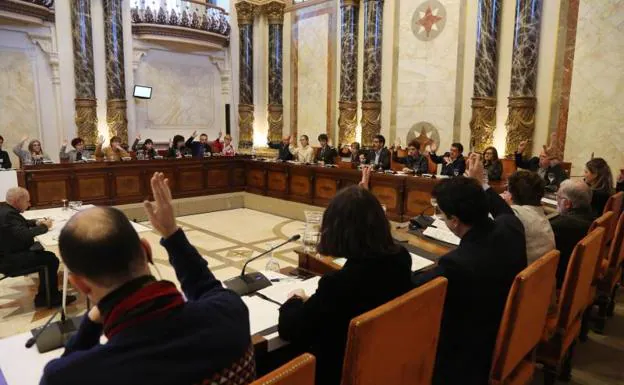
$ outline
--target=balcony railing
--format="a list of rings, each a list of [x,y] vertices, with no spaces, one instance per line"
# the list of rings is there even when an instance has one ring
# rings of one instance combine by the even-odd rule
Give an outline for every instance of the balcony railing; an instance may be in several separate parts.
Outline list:
[[[178,27],[183,27],[217,34],[228,37],[231,30],[228,13],[223,9],[211,4],[193,0],[133,0],[131,11],[133,24],[154,24]]]
[[[19,0],[19,1],[36,5],[42,6],[47,8],[52,9],[54,8],[54,0]]]
[[[43,22],[55,22],[54,4],[54,0],[0,0],[0,10],[3,14],[3,18],[8,18],[19,24],[23,23],[27,25],[33,24],[39,24]],[[41,21],[34,21],[37,19]]]

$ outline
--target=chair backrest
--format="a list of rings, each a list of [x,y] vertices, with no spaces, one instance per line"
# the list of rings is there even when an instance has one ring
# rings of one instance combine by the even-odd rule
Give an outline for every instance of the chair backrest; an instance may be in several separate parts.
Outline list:
[[[538,345],[542,336],[552,296],[547,295],[555,290],[555,277],[560,253],[556,249],[547,253],[522,271],[516,276],[509,293],[500,326],[495,347],[490,375],[490,384],[502,384],[522,362],[525,357]]]
[[[610,196],[605,205],[603,212],[604,213],[611,211],[613,212],[615,217],[612,224],[612,231],[614,234],[618,219],[622,210],[623,203],[624,199],[624,192],[621,191],[617,193]]]
[[[315,357],[309,353],[305,353],[292,360],[279,368],[256,380],[249,385],[314,385],[315,381]]]
[[[571,162],[560,162],[561,167],[568,178],[569,178],[571,174],[571,170],[572,164]]]
[[[433,175],[437,174],[438,164],[434,163],[429,154],[430,153],[426,153],[425,156],[427,158],[428,166],[428,170],[429,174],[433,174]]]
[[[593,279],[594,270],[598,259],[604,235],[604,229],[600,227],[593,230],[584,238],[578,242],[571,255],[560,294],[558,329],[566,331],[577,319],[580,319],[588,303],[588,295]]]
[[[595,220],[591,225],[588,231],[590,233],[597,228],[604,228],[604,234],[601,245],[599,254],[601,257],[606,256],[607,248],[607,244],[610,242],[613,235],[611,230],[612,226],[612,222],[615,220],[613,212],[609,211],[604,214]],[[601,258],[597,259],[596,269],[594,272],[594,278],[597,278],[601,273]]]
[[[512,175],[516,170],[517,172],[517,167],[514,159],[505,159],[501,159],[501,161],[503,166],[503,170],[502,179],[504,181],[508,179],[510,175]]]
[[[445,278],[439,277],[391,301],[353,319],[350,324],[342,374],[342,385],[369,385],[390,384],[397,385],[426,384],[431,383],[432,378],[443,308],[448,282]]]
[[[611,243],[608,256],[608,268],[611,269],[617,268],[624,260],[624,212],[622,212],[619,217],[619,219],[616,224],[615,234]]]

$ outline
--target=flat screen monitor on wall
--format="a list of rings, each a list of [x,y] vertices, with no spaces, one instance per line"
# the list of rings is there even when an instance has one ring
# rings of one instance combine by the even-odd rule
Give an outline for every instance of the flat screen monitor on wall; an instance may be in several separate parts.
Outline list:
[[[146,99],[151,99],[152,93],[152,87],[137,85],[135,85],[134,88],[133,96],[137,98]]]

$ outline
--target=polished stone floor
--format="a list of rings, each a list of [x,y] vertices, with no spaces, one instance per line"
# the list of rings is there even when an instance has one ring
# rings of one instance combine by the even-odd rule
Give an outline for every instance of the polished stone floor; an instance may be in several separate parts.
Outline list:
[[[239,274],[242,266],[247,259],[264,251],[272,244],[286,239],[295,234],[302,234],[304,227],[303,222],[248,209],[243,208],[179,217],[178,222],[186,232],[192,244],[196,246],[218,278],[224,280]],[[574,361],[573,380],[570,385],[605,385],[624,384],[624,304],[616,306],[616,315],[608,324],[604,335],[591,334],[588,342],[578,345]],[[42,324],[54,311],[47,309],[35,309],[31,300],[36,290],[37,277],[33,276],[0,280],[0,338],[24,332]],[[156,267],[153,271],[155,275],[176,283],[175,273],[168,263],[166,253],[159,243],[159,237],[154,231],[140,234],[152,244]],[[300,245],[292,244],[284,247],[274,254],[281,267],[295,266],[297,262],[293,249]],[[84,313],[86,303],[82,298],[68,308],[71,316]],[[263,258],[250,264],[252,269],[263,269],[268,259]],[[543,381],[539,372],[532,385],[541,385]],[[624,290],[620,290],[620,299],[624,302]]]

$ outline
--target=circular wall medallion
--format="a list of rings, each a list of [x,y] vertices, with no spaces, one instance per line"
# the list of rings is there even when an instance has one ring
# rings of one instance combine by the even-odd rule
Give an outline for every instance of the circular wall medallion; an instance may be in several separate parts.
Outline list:
[[[446,11],[443,5],[437,0],[427,0],[417,7],[413,15],[411,24],[414,35],[421,41],[429,41],[435,39],[444,29],[446,22]]]
[[[425,149],[434,142],[440,144],[440,136],[437,128],[432,124],[428,122],[420,121],[422,122],[415,123],[410,129],[407,134],[406,141],[406,146],[410,142],[415,139],[420,143],[422,153],[429,150]]]

